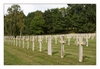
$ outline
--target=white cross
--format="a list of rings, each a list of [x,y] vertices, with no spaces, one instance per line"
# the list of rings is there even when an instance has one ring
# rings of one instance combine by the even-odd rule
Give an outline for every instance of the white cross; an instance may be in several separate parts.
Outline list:
[[[34,40],[35,42],[34,38],[35,39],[33,35],[32,42],[32,49],[34,52]]]
[[[38,39],[40,47],[40,53],[42,50],[42,37],[40,36],[38,36]]]
[[[59,37],[62,39],[60,40],[61,46],[61,58],[65,57],[64,56],[64,47],[65,41],[64,40],[64,36]]]
[[[24,38],[25,40],[24,35],[22,39],[23,41],[23,49],[24,47]]]
[[[48,55],[52,55],[52,42],[51,39],[52,41],[51,35],[49,35],[48,40]]]
[[[82,62],[83,58],[83,46],[81,45],[86,45],[86,42],[83,42],[82,38],[83,37],[79,36],[79,41],[77,43],[79,46],[79,62]]]
[[[29,39],[28,35],[26,39],[27,43],[27,49],[29,49]]]

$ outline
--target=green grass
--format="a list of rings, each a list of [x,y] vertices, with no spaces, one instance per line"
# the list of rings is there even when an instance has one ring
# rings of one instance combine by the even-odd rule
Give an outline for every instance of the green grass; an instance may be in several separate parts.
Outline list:
[[[52,56],[48,55],[47,52],[47,43],[45,42],[45,38],[42,44],[42,52],[39,52],[39,45],[38,43],[40,42],[36,41],[35,44],[35,49],[36,50],[32,51],[32,42],[30,42],[30,46],[28,50],[26,46],[26,41],[25,44],[25,48],[22,48],[22,45],[21,47],[17,46],[17,47],[13,45],[7,44],[9,43],[4,42],[4,65],[96,65],[96,39],[93,40],[89,39],[89,45],[88,47],[84,46],[83,49],[84,50],[83,53],[83,62],[80,63],[78,60],[78,53],[79,47],[74,44],[75,40],[75,39],[72,38],[69,46],[67,43],[68,42],[66,42],[64,50],[65,54],[64,52],[65,55],[64,58],[61,58],[60,55],[60,50],[61,44],[58,42],[56,45],[54,39],[52,41]]]

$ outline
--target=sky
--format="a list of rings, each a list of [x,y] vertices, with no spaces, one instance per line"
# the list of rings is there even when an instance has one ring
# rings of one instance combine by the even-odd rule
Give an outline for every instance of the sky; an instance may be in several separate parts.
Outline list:
[[[43,4],[36,3],[38,4],[34,3],[36,4],[17,4],[20,5],[21,9],[22,11],[23,9],[24,14],[27,16],[29,12],[33,12],[37,10],[41,10],[43,12],[48,9],[54,8],[58,8],[65,7],[66,8],[67,7],[67,3],[65,4],[66,3],[59,4],[61,3],[57,4],[51,3],[53,4],[47,3],[49,4],[45,3],[44,4],[42,3]],[[14,4],[4,4],[4,14],[7,14],[7,10],[9,6],[10,7]]]

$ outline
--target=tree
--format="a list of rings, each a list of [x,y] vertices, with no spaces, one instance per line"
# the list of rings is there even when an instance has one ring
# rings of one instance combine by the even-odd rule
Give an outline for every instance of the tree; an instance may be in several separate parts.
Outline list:
[[[25,25],[24,30],[24,34],[31,35],[29,34],[33,34],[31,29],[30,28],[30,22],[31,24],[33,17],[34,19],[34,13],[36,12],[32,12],[28,13],[28,14],[25,19]]]
[[[13,5],[7,9],[8,14],[6,15],[4,21],[5,19],[4,23],[5,21],[5,25],[10,25],[8,26],[8,30],[5,30],[11,33],[8,35],[14,35],[15,36],[20,34],[20,36],[24,27],[24,16],[25,16],[19,5],[13,4],[15,5]],[[3,26],[5,27],[7,26]],[[9,29],[10,29],[10,30],[9,31]]]
[[[31,25],[30,23],[30,28],[32,31],[32,33],[37,34],[44,34],[44,24],[45,22],[42,15],[44,14],[40,11],[36,11],[33,19],[32,20]]]
[[[72,30],[76,32],[85,33],[94,32],[96,27],[95,22],[96,24],[96,10],[95,12],[96,8],[95,4],[68,4],[69,7],[67,8],[69,8],[67,17],[66,17],[69,22],[70,22],[72,27],[71,28]]]
[[[52,15],[51,10],[47,9],[49,10],[47,10],[43,13],[43,17],[45,21],[44,28],[44,33],[48,34],[51,33],[52,27],[53,29],[52,19]]]
[[[52,15],[52,23],[53,29],[51,29],[52,31],[52,33],[63,33],[61,32],[65,31],[65,29],[66,25],[64,21],[64,17],[62,13],[62,11],[57,8],[53,9],[51,9]]]

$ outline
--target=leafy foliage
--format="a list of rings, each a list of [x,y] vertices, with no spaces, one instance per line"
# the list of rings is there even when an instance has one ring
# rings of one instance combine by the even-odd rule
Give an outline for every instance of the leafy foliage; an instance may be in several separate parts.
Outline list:
[[[20,34],[20,36],[24,27],[24,16],[25,16],[19,5],[14,4],[15,5],[11,5],[13,6],[9,7],[7,11],[8,11],[8,14],[4,16],[4,26],[5,24],[4,29],[6,34],[4,35],[14,35],[15,36]]]
[[[12,5],[9,9],[8,7],[8,14],[6,15],[4,15],[4,34],[7,35],[17,35],[21,34],[25,35],[42,34],[50,34],[67,33],[91,33],[96,32],[96,4],[68,4],[68,7],[67,8],[61,7],[63,8],[54,8],[46,10],[43,12],[42,12],[38,10],[30,13],[26,16],[24,14],[19,5],[14,5],[16,4]]]
[[[32,30],[32,33],[37,34],[44,34],[43,28],[44,26],[44,20],[42,14],[42,12],[41,11],[37,11],[36,10],[35,15],[32,21],[31,22],[30,26],[30,30]]]

